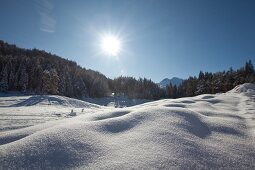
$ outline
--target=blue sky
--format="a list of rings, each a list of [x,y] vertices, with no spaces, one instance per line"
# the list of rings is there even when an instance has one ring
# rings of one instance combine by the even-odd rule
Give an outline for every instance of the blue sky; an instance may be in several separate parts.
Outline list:
[[[75,0],[71,1],[65,0],[28,0],[24,1],[16,0],[0,0],[0,39],[24,48],[36,48],[44,50],[75,61],[83,67],[99,71],[108,77],[112,78],[122,75],[151,78],[153,81],[158,82],[166,77],[170,78],[174,76],[185,78],[191,75],[197,75],[200,70],[213,72],[225,70],[231,67],[235,69],[241,67],[246,61],[250,59],[255,63],[255,0],[249,0],[129,0]],[[101,36],[109,32],[120,37],[122,41],[122,49],[117,58],[106,56],[102,51],[100,46]]]

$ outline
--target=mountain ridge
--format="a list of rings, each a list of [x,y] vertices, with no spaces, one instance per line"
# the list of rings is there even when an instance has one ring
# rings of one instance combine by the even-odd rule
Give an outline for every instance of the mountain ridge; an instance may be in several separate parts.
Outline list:
[[[179,86],[183,81],[183,79],[176,77],[172,77],[171,79],[167,78],[165,78],[161,81],[158,83],[161,88],[164,88],[171,83],[173,85]]]

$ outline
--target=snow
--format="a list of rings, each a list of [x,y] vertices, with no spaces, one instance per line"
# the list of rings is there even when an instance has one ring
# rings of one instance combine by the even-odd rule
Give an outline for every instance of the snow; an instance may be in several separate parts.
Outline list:
[[[49,121],[32,126],[13,130],[5,130],[0,133],[0,169],[121,169],[255,169],[255,110],[255,94],[251,93],[255,86],[254,84],[244,84],[226,93],[212,95],[207,94],[194,97],[175,99],[168,99],[145,103],[137,106],[123,108],[101,107],[95,107],[87,103],[87,108],[94,112],[79,113],[75,117]],[[63,109],[70,109],[70,106],[36,104],[32,106],[9,107],[4,101],[5,99],[1,97],[1,103],[7,107],[0,107],[2,115],[2,109],[10,109],[10,113],[15,108],[20,108],[20,112],[26,112],[26,108],[33,107],[28,114],[33,115],[33,110],[37,113],[36,108]],[[5,100],[16,100],[21,101],[20,97],[13,98],[13,97]],[[15,105],[16,101],[8,101]],[[5,120],[1,120],[1,125],[4,121]]]
[[[104,107],[94,104],[93,104],[79,100],[66,97],[62,96],[48,95],[32,95],[10,94],[3,94],[2,92],[0,99],[0,130],[7,130],[20,128],[35,125],[39,123],[43,123],[47,121],[56,120],[62,119],[73,115],[69,115],[73,109],[77,114],[93,113],[103,108]]]
[[[83,98],[83,100],[89,102],[89,103],[93,103],[99,105],[105,106],[112,107],[120,108],[133,106],[136,105],[145,103],[150,101],[152,100],[144,99],[130,99],[126,96],[107,96],[109,97],[97,98]]]
[[[233,90],[229,91],[231,92],[234,93],[232,92],[237,93],[245,93],[253,95],[255,95],[255,88],[254,84],[250,83],[244,83],[246,84],[236,86]]]

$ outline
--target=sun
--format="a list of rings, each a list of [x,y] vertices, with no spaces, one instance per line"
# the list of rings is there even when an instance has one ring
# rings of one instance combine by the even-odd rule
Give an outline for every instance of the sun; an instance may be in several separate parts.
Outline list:
[[[119,53],[121,48],[121,43],[120,39],[116,36],[112,35],[107,35],[103,37],[101,41],[101,47],[104,52],[105,53],[110,56],[116,56],[114,57],[118,56]]]

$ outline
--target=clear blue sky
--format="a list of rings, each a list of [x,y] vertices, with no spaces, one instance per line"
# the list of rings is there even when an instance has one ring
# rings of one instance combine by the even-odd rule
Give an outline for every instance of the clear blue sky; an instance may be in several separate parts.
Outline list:
[[[228,69],[232,66],[235,69],[241,67],[245,61],[250,59],[255,63],[255,0],[249,0],[129,0],[49,0],[45,1],[41,0],[0,0],[0,39],[24,48],[36,48],[44,50],[75,61],[81,66],[102,72],[108,77],[113,78],[122,74],[129,76],[151,78],[153,81],[158,82],[166,77],[170,78],[174,76],[185,78],[191,75],[197,75],[200,70],[214,72]],[[100,39],[100,35],[109,32],[119,35],[123,41],[122,50],[118,58],[110,58],[101,53],[99,45]]]

